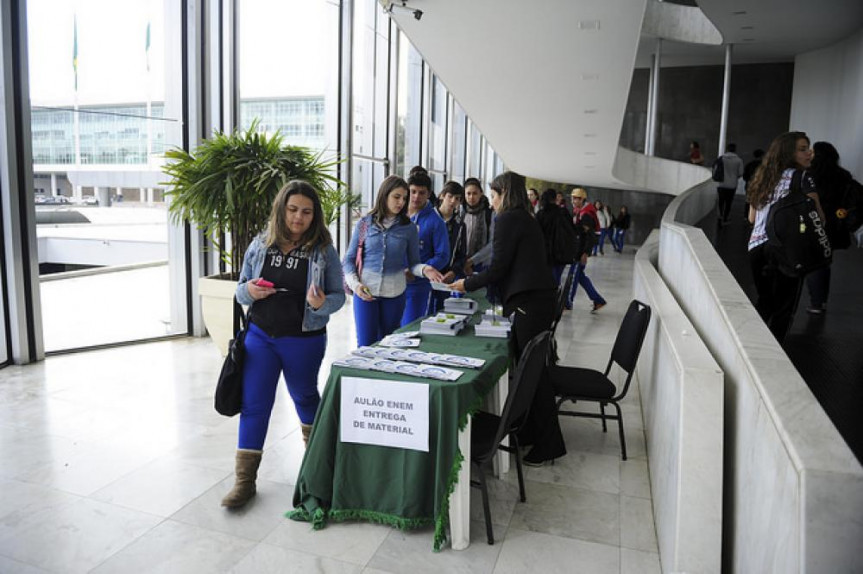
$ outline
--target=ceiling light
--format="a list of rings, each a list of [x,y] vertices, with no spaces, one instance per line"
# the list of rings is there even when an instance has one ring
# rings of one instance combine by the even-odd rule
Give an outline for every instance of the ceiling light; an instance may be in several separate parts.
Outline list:
[[[747,14],[747,11],[743,10],[741,11],[736,11],[732,12],[732,15],[738,16]]]
[[[577,29],[582,30],[600,30],[600,20],[582,20],[577,23]]]
[[[596,168],[596,165],[586,165],[585,164],[584,169],[592,169]]]
[[[754,26],[743,26],[742,25],[741,30],[750,30],[754,29]]]
[[[580,76],[582,80],[598,80],[600,76],[599,75],[598,73],[585,73]]]
[[[586,114],[594,114],[598,113],[598,110],[596,109],[585,109],[584,112]]]
[[[595,133],[585,133],[583,136],[583,137],[588,138],[593,138],[597,137],[597,134]]]
[[[591,151],[588,151],[584,152],[584,155],[589,156],[595,156],[598,154],[595,152]]]

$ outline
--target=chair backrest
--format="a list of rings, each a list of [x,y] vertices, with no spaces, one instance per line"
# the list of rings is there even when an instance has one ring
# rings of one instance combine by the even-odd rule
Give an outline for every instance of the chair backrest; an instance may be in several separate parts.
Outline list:
[[[558,297],[556,303],[554,319],[552,323],[551,329],[553,333],[562,317],[568,294],[572,285],[574,274],[575,266],[574,264],[570,266],[563,284],[558,286]]]
[[[644,340],[651,316],[651,307],[637,300],[633,300],[629,306],[620,327],[614,344],[606,373],[607,374],[612,362],[616,362],[624,370],[631,375],[635,367]]]
[[[541,377],[545,376],[550,342],[552,335],[551,331],[547,330],[535,336],[523,350],[513,379],[513,383],[501,414],[501,423],[497,431],[494,444],[499,444],[513,426],[513,425],[526,417],[533,401],[536,390]]]

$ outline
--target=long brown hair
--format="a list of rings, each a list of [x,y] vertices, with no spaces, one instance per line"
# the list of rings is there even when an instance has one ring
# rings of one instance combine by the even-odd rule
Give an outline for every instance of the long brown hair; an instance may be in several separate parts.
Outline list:
[[[283,186],[277,194],[273,204],[266,231],[266,242],[268,246],[277,246],[279,243],[290,239],[290,233],[286,221],[286,212],[289,198],[294,195],[301,195],[310,199],[313,204],[313,218],[311,224],[300,239],[300,245],[309,249],[326,246],[332,244],[331,235],[325,224],[321,203],[317,192],[308,182],[300,180],[292,180]]]
[[[747,201],[757,209],[763,208],[773,193],[785,169],[799,167],[794,159],[798,140],[805,139],[808,144],[810,140],[806,133],[798,131],[782,133],[772,141],[757,170],[750,183],[747,195]]]
[[[407,182],[402,178],[395,175],[390,175],[384,180],[379,188],[374,207],[369,213],[372,219],[372,223],[379,224],[388,216],[387,200],[392,191],[399,188],[403,188],[409,194],[409,187]],[[411,223],[407,215],[408,204],[408,200],[406,199],[402,209],[396,216],[399,223],[404,224]]]
[[[499,214],[514,209],[523,209],[533,215],[533,208],[527,196],[525,181],[525,177],[515,172],[507,171],[494,178],[490,186],[490,188],[502,196],[500,203]]]

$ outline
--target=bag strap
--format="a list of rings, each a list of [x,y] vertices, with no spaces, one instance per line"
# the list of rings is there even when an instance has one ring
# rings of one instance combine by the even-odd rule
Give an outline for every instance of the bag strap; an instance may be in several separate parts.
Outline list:
[[[806,174],[805,170],[795,169],[790,184],[789,193],[801,193],[802,183],[803,176]]]
[[[241,304],[240,305],[235,295],[233,299],[234,308],[233,319],[233,333],[239,333],[241,325],[244,331],[248,325],[247,317]]]

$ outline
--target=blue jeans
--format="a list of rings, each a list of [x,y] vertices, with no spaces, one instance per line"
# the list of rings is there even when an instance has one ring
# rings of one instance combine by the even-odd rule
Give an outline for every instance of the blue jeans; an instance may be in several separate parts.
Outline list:
[[[599,252],[600,253],[604,253],[603,249],[606,238],[611,235],[612,230],[608,228],[603,228],[600,232],[597,244],[593,247],[592,254],[595,255]]]
[[[624,241],[626,233],[626,229],[615,228],[612,235],[611,240],[614,246],[615,250],[619,252],[622,251],[624,245]]]
[[[404,326],[421,317],[425,317],[429,313],[432,290],[430,282],[426,280],[417,280],[408,284],[406,291],[406,300],[404,310],[401,319],[400,326]]]
[[[280,373],[284,375],[288,390],[294,402],[300,421],[305,424],[313,423],[320,400],[317,384],[319,369],[324,356],[327,342],[326,334],[309,337],[288,336],[275,338],[269,336],[255,324],[251,324],[245,338],[246,355],[244,363],[242,408],[240,418],[238,448],[260,450],[264,445]]]
[[[398,328],[405,306],[406,295],[402,294],[393,298],[378,297],[369,303],[354,295],[353,304],[358,346],[368,346],[378,341]]]
[[[593,303],[605,304],[606,302],[602,296],[597,292],[589,278],[585,272],[585,265],[577,262],[575,274],[568,297],[567,305],[570,309],[579,284],[582,286],[590,299]]]

